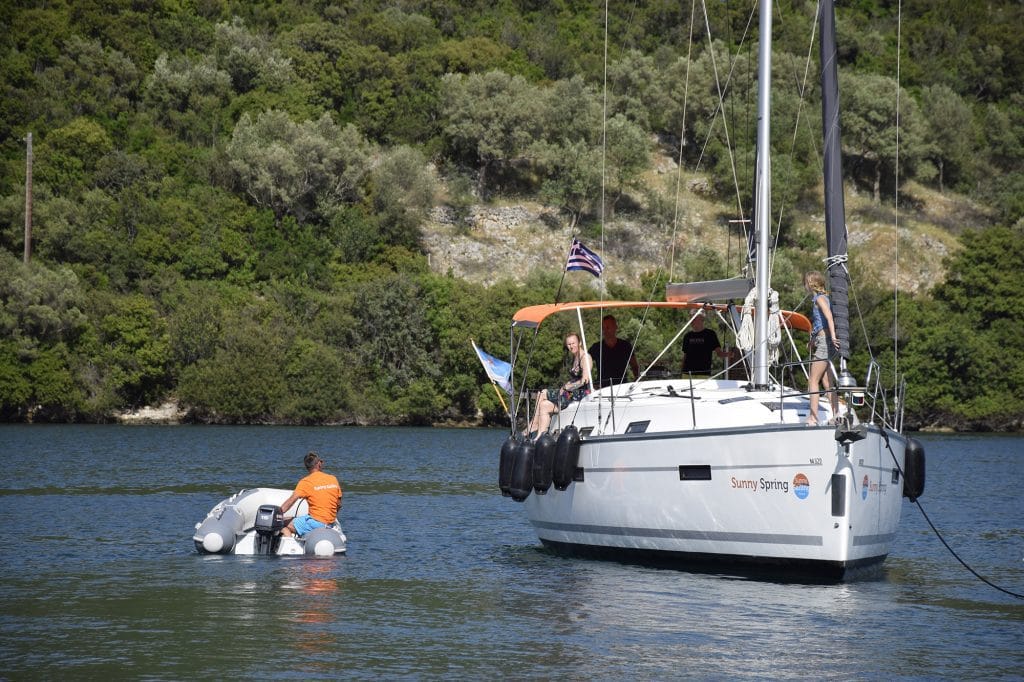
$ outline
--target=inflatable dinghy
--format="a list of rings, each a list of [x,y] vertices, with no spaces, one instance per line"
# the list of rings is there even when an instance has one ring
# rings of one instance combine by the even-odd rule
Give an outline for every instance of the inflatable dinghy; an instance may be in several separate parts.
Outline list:
[[[292,490],[268,488],[256,488],[243,490],[215,505],[203,521],[197,524],[193,539],[198,552],[206,554],[334,556],[346,552],[346,537],[337,521],[326,527],[313,530],[302,537],[285,537],[280,533],[286,522],[279,506],[291,496]],[[300,500],[290,512],[296,515],[308,514],[308,506],[305,500]]]

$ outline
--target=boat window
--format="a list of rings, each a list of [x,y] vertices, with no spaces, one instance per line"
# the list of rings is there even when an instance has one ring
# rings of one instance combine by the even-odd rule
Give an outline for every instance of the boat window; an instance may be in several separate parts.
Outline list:
[[[647,429],[650,424],[650,420],[644,420],[630,423],[625,429],[625,433],[644,433]]]
[[[841,517],[845,515],[846,501],[846,477],[842,474],[832,474],[831,478],[832,504],[831,512],[833,517]]]
[[[581,429],[579,433],[580,439],[584,438],[590,435],[595,427],[589,426]]]
[[[705,481],[712,479],[710,465],[679,465],[679,476],[681,481],[690,481],[694,480]]]

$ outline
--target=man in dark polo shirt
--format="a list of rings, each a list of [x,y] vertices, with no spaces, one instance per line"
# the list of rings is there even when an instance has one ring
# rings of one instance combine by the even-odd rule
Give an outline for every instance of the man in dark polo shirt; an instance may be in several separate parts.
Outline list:
[[[627,367],[632,371],[633,379],[639,378],[639,366],[632,346],[628,341],[617,338],[617,321],[613,315],[605,315],[602,320],[602,342],[592,344],[588,352],[599,370],[599,377],[598,386],[603,387],[624,382]]]
[[[684,334],[682,344],[684,354],[682,369],[684,373],[707,373],[711,371],[713,358],[713,354],[723,358],[728,358],[730,354],[722,349],[716,333],[704,327],[704,311],[699,311],[695,316],[691,325],[691,330]]]

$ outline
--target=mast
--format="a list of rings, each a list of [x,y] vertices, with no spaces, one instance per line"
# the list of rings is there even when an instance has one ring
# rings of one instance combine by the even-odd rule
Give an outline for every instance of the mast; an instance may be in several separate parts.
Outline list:
[[[767,345],[769,306],[769,284],[768,277],[771,197],[770,199],[770,129],[772,0],[760,0],[759,17],[760,40],[758,62],[758,116],[756,162],[755,219],[755,232],[757,236],[756,265],[756,284],[757,298],[755,320],[755,337],[753,367],[753,383],[755,387],[767,387],[769,374]]]
[[[824,153],[824,192],[829,285],[831,309],[837,336],[840,341],[840,375],[845,373],[847,360],[850,354],[849,307],[849,278],[845,263],[847,259],[847,236],[842,178],[842,166],[836,45],[834,4],[833,0],[824,0],[821,5],[820,26],[820,51]]]

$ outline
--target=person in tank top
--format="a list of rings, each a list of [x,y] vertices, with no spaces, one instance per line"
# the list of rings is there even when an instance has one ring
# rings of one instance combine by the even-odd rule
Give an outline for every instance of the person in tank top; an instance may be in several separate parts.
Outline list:
[[[825,279],[820,271],[808,271],[802,279],[806,291],[812,295],[812,326],[809,344],[811,355],[808,383],[809,401],[809,412],[806,422],[810,427],[818,424],[819,385],[823,385],[831,403],[833,420],[838,413],[838,395],[832,388],[832,381],[828,369],[830,356],[841,347],[836,334],[829,298],[825,290]]]
[[[552,415],[567,407],[572,402],[581,400],[590,393],[590,381],[592,362],[591,356],[583,350],[579,335],[573,331],[565,336],[565,347],[572,359],[569,370],[569,380],[557,389],[542,390],[537,393],[533,418],[528,429],[528,436],[532,438],[538,436],[548,429]]]

